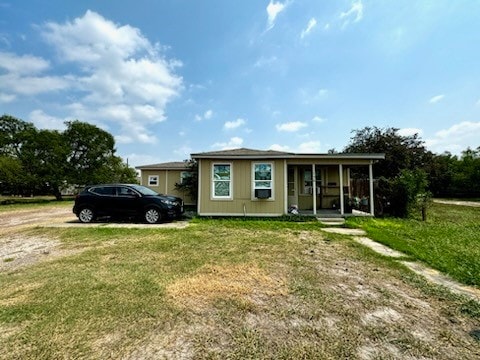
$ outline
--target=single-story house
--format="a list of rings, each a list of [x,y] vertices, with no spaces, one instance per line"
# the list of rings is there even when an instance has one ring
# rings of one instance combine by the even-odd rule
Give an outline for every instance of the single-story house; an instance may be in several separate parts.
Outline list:
[[[165,163],[161,163],[136,167],[136,169],[141,171],[140,180],[140,184],[146,186],[159,193],[177,196],[183,198],[185,205],[196,205],[196,199],[192,199],[186,192],[178,190],[175,185],[183,182],[185,178],[191,175],[191,170],[186,162],[167,162]]]
[[[269,150],[265,151],[241,148],[230,150],[197,153],[190,155],[198,164],[198,192],[197,211],[200,216],[280,216],[288,213],[293,208],[301,212],[320,213],[325,209],[334,210],[343,216],[346,211],[345,201],[339,201],[351,196],[350,171],[352,167],[368,167],[369,181],[368,203],[364,207],[369,214],[374,215],[374,200],[373,173],[373,163],[384,158],[385,154],[359,154],[347,153],[325,154],[302,154]],[[152,171],[145,174],[151,182]]]

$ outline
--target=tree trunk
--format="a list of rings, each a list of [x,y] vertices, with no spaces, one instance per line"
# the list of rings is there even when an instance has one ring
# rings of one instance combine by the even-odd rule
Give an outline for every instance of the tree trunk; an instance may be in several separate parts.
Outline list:
[[[57,201],[62,201],[63,199],[61,192],[62,191],[60,191],[58,186],[55,186],[53,190],[54,190],[54,195]]]

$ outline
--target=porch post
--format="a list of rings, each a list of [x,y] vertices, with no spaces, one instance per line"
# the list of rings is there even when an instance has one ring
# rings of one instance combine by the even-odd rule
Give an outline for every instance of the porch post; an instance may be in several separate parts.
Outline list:
[[[165,194],[168,194],[169,193],[168,188],[168,178],[169,172],[170,171],[166,170],[165,179]]]
[[[201,193],[202,186],[202,179],[201,166],[202,160],[200,159],[198,159],[197,167],[198,171],[197,176],[198,180],[197,195],[197,212],[200,216],[201,212],[202,191]]]
[[[340,193],[340,213],[343,217],[344,213],[344,203],[343,198],[344,198],[343,179],[343,165],[341,164],[339,164],[339,175]]]
[[[370,162],[369,167],[369,185],[370,203],[370,213],[373,217],[374,215],[374,202],[373,183],[373,169],[372,162]]]
[[[316,192],[316,165],[314,164],[312,164],[312,185],[313,191],[312,189],[313,197],[313,214],[316,215],[317,213],[317,209]]]
[[[283,177],[284,185],[284,214],[288,214],[288,168],[287,161],[288,160],[284,159],[284,173]]]

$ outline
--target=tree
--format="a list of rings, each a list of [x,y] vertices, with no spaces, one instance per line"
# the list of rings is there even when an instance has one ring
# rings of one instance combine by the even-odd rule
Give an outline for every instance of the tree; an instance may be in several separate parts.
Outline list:
[[[73,184],[84,185],[96,183],[105,182],[106,178],[106,174],[110,173],[104,168],[115,154],[114,139],[112,135],[94,125],[77,121],[66,122],[67,128],[63,134],[65,140],[69,147],[69,152],[67,157],[68,175],[69,183]]]
[[[78,121],[66,122],[67,128],[64,132],[53,130],[37,130],[34,125],[5,114],[0,119],[0,189],[7,192],[22,193],[53,193],[60,201],[62,188],[71,185],[84,185],[92,183],[117,182],[136,182],[136,171],[124,164],[121,158],[115,155],[114,140],[113,136],[107,132],[93,125]]]
[[[0,117],[0,155],[12,156],[17,158],[20,154],[22,146],[25,140],[36,130],[33,124],[24,121],[8,115],[4,115]]]
[[[453,196],[455,191],[453,182],[458,161],[457,157],[447,152],[442,154],[433,156],[431,161],[426,170],[429,175],[429,188],[434,196]]]
[[[21,192],[22,186],[24,183],[24,174],[22,164],[19,159],[11,156],[0,155],[0,194],[17,194]]]
[[[417,134],[405,136],[398,134],[399,129],[395,128],[389,128],[383,129],[376,127],[364,127],[366,128],[354,130],[349,145],[343,150],[348,153],[385,153],[385,159],[375,164],[375,176],[390,178],[397,176],[404,169],[414,170],[418,168],[423,169],[427,163],[431,160],[432,154],[425,149],[424,143]]]
[[[190,175],[184,178],[182,182],[174,184],[177,190],[183,191],[188,194],[191,199],[195,199],[195,202],[198,198],[198,163],[193,159],[191,160],[184,160],[187,166]]]
[[[44,193],[53,193],[57,200],[62,200],[61,188],[67,184],[67,171],[66,164],[68,153],[68,146],[63,135],[59,132],[55,130],[33,130],[25,140],[21,150],[19,158],[24,166],[24,170],[29,180],[30,186],[35,192]]]

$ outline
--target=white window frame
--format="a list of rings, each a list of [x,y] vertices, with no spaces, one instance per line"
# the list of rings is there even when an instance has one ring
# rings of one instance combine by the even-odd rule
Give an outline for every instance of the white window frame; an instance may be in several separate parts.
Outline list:
[[[217,163],[212,163],[211,174],[211,199],[216,200],[232,200],[233,198],[233,164],[228,162],[219,162]],[[228,180],[219,180],[215,179],[215,167],[217,166],[229,166],[230,168],[230,179]],[[228,181],[229,183],[229,195],[227,196],[221,196],[215,195],[215,183],[218,182],[226,182]]]
[[[148,178],[148,186],[154,186],[158,187],[159,185],[159,175],[149,175]]]
[[[262,181],[264,182],[269,181],[270,183],[270,188],[264,188],[266,187],[258,188],[259,189],[270,189],[271,191],[271,197],[267,199],[262,199],[263,201],[268,200],[274,200],[274,191],[275,167],[273,162],[253,162],[252,165],[252,187],[251,199],[254,200],[260,200],[255,197],[256,183],[258,181]],[[256,165],[270,165],[271,169],[271,180],[256,180],[255,177],[255,169]]]

